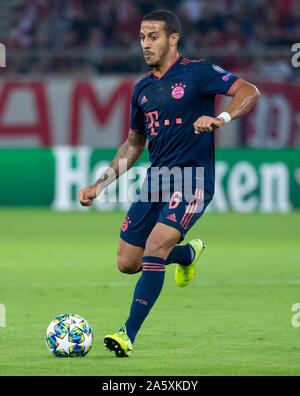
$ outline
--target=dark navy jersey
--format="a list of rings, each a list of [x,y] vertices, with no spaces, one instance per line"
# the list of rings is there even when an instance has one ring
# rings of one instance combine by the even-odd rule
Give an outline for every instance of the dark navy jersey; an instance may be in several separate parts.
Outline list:
[[[132,97],[131,110],[131,120],[130,129],[136,131],[147,134],[149,154],[152,167],[204,167],[205,186],[213,195],[214,187],[214,163],[215,159],[214,148],[214,132],[203,132],[195,135],[194,122],[202,115],[215,117],[215,95],[220,94],[227,95],[238,78],[232,74],[215,65],[203,60],[190,60],[179,56],[173,65],[159,78],[152,72],[148,73],[143,79],[136,84]]]

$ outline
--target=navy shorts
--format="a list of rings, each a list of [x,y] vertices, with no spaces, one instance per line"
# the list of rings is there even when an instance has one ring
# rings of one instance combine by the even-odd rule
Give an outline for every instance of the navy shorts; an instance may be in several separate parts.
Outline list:
[[[139,200],[132,204],[122,224],[120,236],[124,241],[135,246],[145,248],[146,242],[152,230],[157,223],[163,223],[180,231],[182,235],[181,242],[184,238],[186,234],[202,215],[212,198],[212,194],[203,190],[195,189],[193,198],[189,201],[185,201],[180,192],[174,192],[170,198],[169,202],[143,202]]]

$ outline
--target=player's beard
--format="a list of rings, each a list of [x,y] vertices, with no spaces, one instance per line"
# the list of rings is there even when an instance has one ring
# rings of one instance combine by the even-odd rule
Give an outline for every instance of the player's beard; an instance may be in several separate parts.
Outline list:
[[[156,59],[152,61],[151,60],[147,62],[146,60],[146,62],[148,66],[154,68],[158,68],[163,64],[166,59],[170,49],[169,43],[167,42],[166,41],[166,45],[162,48],[160,52],[159,59]]]

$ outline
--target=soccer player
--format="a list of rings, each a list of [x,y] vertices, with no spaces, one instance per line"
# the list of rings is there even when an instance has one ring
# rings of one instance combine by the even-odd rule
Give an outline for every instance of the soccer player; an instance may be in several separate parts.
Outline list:
[[[130,356],[136,335],[157,299],[163,287],[166,266],[176,262],[175,279],[180,288],[188,285],[194,276],[196,263],[205,246],[199,238],[184,245],[175,246],[184,239],[185,235],[202,215],[213,196],[215,179],[214,172],[214,131],[228,122],[246,114],[261,95],[255,86],[204,60],[189,60],[178,53],[178,43],[181,32],[180,22],[176,14],[165,10],[150,12],[142,20],[140,31],[141,45],[146,63],[153,69],[136,84],[132,97],[131,110],[131,122],[128,138],[119,149],[109,168],[95,184],[80,191],[80,204],[88,207],[103,189],[133,165],[145,148],[147,138],[151,165],[147,172],[146,187],[154,180],[152,169],[179,169],[184,185],[186,168],[191,168],[193,172],[189,182],[193,195],[192,199],[187,199],[176,185],[176,181],[170,182],[170,192],[167,202],[160,194],[158,199],[137,199],[131,206],[122,226],[120,243],[118,249],[118,267],[121,272],[132,274],[142,271],[136,285],[128,319],[119,331],[104,338],[104,343],[107,349],[115,351],[117,357]],[[232,97],[230,104],[219,116],[215,117],[215,97],[218,93]],[[204,169],[204,178],[203,185],[199,185],[196,169]],[[126,160],[127,166],[121,170],[120,160]],[[157,188],[162,191],[162,185],[160,181]]]

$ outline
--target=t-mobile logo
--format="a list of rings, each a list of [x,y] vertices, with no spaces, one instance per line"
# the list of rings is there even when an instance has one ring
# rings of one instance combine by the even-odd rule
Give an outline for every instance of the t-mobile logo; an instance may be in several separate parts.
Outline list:
[[[0,43],[0,67],[6,67],[6,49],[4,44]]]

